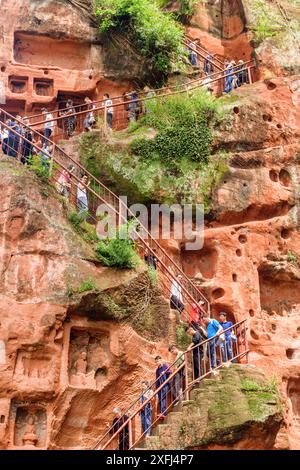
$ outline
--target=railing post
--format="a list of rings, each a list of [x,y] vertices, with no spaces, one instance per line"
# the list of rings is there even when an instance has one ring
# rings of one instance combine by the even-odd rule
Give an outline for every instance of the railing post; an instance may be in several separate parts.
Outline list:
[[[133,442],[133,434],[132,430],[133,432],[132,425],[132,419],[130,418],[128,423],[129,439],[129,449],[131,449]],[[124,428],[124,436],[125,434],[125,429],[127,428]]]
[[[251,71],[251,67],[249,67],[247,68],[248,74],[249,84],[252,84],[253,83]]]
[[[188,400],[189,400],[190,395],[189,386],[188,367],[188,352],[186,352],[184,353],[185,367],[185,399]]]

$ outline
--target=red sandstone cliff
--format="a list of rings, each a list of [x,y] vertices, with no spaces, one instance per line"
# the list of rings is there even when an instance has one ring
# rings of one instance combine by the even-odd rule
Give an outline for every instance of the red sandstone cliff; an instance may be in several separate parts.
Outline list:
[[[122,398],[124,389],[136,396],[140,379],[153,374],[153,357],[156,345],[137,335],[130,325],[122,326],[101,319],[107,307],[95,294],[71,299],[65,295],[70,278],[77,286],[91,276],[97,280],[99,291],[120,292],[127,299],[137,292],[136,285],[144,286],[143,273],[117,275],[97,265],[92,254],[73,233],[61,213],[61,206],[54,197],[46,206],[39,188],[23,175],[8,173],[4,168],[1,175],[1,252],[2,274],[0,308],[1,312],[0,363],[1,372],[0,437],[4,448],[22,447],[29,412],[36,413],[40,447],[61,448],[90,446],[99,435],[112,407]],[[300,362],[299,231],[299,134],[300,78],[294,75],[297,71],[296,45],[291,42],[290,53],[296,67],[291,67],[285,53],[275,48],[270,40],[257,47],[261,82],[240,90],[231,108],[233,116],[216,134],[215,145],[231,152],[229,171],[214,196],[211,218],[207,225],[204,250],[191,255],[170,243],[170,249],[181,261],[186,273],[197,280],[212,300],[214,313],[226,309],[235,320],[249,317],[250,362],[263,368],[268,376],[277,375],[285,400],[285,415],[290,442],[278,440],[278,447],[299,448],[300,428]],[[2,0],[1,9],[9,20],[2,26],[1,73],[6,82],[8,110],[29,112],[59,96],[90,94],[95,97],[108,87],[119,92],[138,74],[138,70],[120,76],[108,61],[95,30],[78,7],[82,2],[26,2]],[[247,59],[254,53],[251,31],[245,29],[251,12],[251,2],[212,2],[200,6],[189,27],[189,34],[200,37],[203,44],[222,56]],[[84,347],[96,352],[98,375],[79,385],[76,362]],[[166,305],[158,298],[159,308],[168,316]],[[11,11],[20,12],[19,18],[12,19]],[[119,80],[111,84],[106,81],[106,76]],[[90,363],[90,370],[95,370],[95,363]],[[58,51],[53,63],[53,51]]]

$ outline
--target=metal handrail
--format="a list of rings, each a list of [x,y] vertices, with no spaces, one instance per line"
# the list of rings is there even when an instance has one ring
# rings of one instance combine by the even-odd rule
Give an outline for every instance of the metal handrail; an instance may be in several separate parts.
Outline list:
[[[105,99],[100,99],[91,102],[90,104],[84,103],[72,106],[72,108],[77,109],[86,106],[104,103]],[[202,53],[213,55],[208,50],[199,45],[195,46],[201,50],[201,52],[197,51],[197,55],[200,55],[202,59],[206,60],[208,59]],[[171,86],[166,86],[152,90],[156,93],[161,92],[161,91],[178,87],[178,85],[169,85]],[[208,60],[210,62],[217,68],[220,70],[223,70],[221,66],[214,63],[214,61],[221,63],[219,64],[224,65],[220,59],[214,56],[214,60]],[[53,110],[52,109],[51,113],[56,113],[67,112],[69,108],[65,108]],[[188,46],[188,41],[192,40],[187,34],[183,40],[184,46]],[[38,117],[42,117],[43,115],[42,113],[38,113],[27,118],[30,120],[34,119]],[[109,98],[113,101],[113,100],[122,99],[123,95],[118,96]],[[142,90],[138,94],[143,94],[147,93]],[[57,116],[62,120],[65,116]],[[188,86],[192,81],[186,83]]]
[[[148,242],[142,237],[137,230],[134,230],[134,234],[144,249],[144,253],[147,251],[157,258],[158,262],[158,267],[162,274],[172,281],[176,280],[181,289],[185,302],[191,307],[193,303],[197,305],[202,314],[210,313],[210,304],[208,300],[198,288],[186,275],[183,271],[152,236],[120,198],[111,191],[81,165],[63,151],[59,146],[48,139],[46,139],[39,133],[28,126],[27,127],[37,135],[39,139],[44,139],[53,147],[53,153],[52,158],[55,163],[61,165],[61,163],[55,156],[55,149],[62,153],[63,157],[69,159],[75,167],[79,168],[85,174],[104,191],[104,196],[102,196],[86,185],[85,186],[88,192],[97,198],[100,199],[101,203],[108,204],[110,208],[114,211],[117,216],[121,216],[123,220],[127,220],[124,215],[122,208],[126,211],[126,213],[134,219],[142,229],[144,234],[146,234]],[[0,113],[24,126],[22,122],[16,119],[5,111],[0,109]],[[5,124],[4,126],[24,141],[27,141],[23,136]],[[104,197],[106,191],[115,203],[112,205],[109,200]],[[184,310],[182,316],[188,320],[189,317]],[[203,301],[206,305],[206,309],[198,302]],[[180,273],[182,280],[176,279]],[[170,267],[168,267],[163,260],[167,261]]]
[[[198,43],[199,44],[195,44],[196,48],[197,48],[203,53],[207,55],[213,55],[216,62],[219,62],[220,66],[224,67],[225,63],[225,62],[220,59],[217,55],[217,54],[211,52],[203,46],[202,45]],[[186,34],[185,37],[185,41],[192,42],[198,41],[197,40],[197,38],[192,38],[190,35]]]
[[[199,87],[206,86],[206,83],[202,83],[208,78],[210,78],[212,83],[216,82],[240,72],[244,71],[248,71],[256,66],[255,60],[253,59],[243,63],[243,67],[238,68],[236,65],[236,70],[230,73],[225,70],[211,74],[210,77],[205,76],[191,81],[184,84],[182,86],[183,89],[175,91],[170,93],[166,93],[149,97],[141,98],[135,100],[135,103],[141,103],[149,101],[155,99],[160,99],[188,92],[194,90]],[[66,117],[62,117],[62,116],[47,120],[40,121],[29,125],[32,127],[36,127],[41,126],[47,123],[59,121],[66,118],[82,116],[89,114],[91,111],[94,113],[105,110],[105,106],[95,107],[93,110],[86,110],[75,113],[70,114]],[[108,107],[112,108],[117,108],[121,106],[125,106],[131,103],[131,101],[123,101],[119,103],[114,103]],[[199,84],[190,88],[190,85],[195,83]]]
[[[101,438],[92,448],[94,450],[98,450],[101,444],[110,434],[111,438],[101,446],[101,450],[105,450],[116,437],[123,431],[125,427],[129,427],[130,424],[160,392],[168,383],[172,383],[174,377],[183,370],[187,371],[188,363],[189,363],[187,355],[193,355],[193,351],[199,351],[200,347],[203,351],[209,345],[213,342],[215,348],[215,342],[218,336],[225,334],[229,331],[232,332],[237,332],[239,327],[243,326],[243,335],[244,351],[240,352],[237,349],[237,354],[231,358],[228,362],[230,362],[248,355],[249,352],[246,333],[246,328],[247,320],[245,319],[224,330],[213,338],[207,339],[182,353],[184,357],[184,362],[172,372],[172,367],[177,363],[178,359],[175,360],[162,374],[149,385],[148,390],[150,390],[155,387],[160,378],[164,376],[168,371],[170,374],[166,381],[157,388],[151,398],[149,398],[141,404],[135,412],[124,421],[117,431],[112,436],[111,433],[117,423],[130,413],[131,410],[136,404],[141,402],[141,395],[135,400],[131,404],[122,415],[119,419]],[[200,374],[198,378],[191,381],[188,380],[188,374],[186,374],[186,387],[183,392],[188,400],[190,391],[193,386],[212,373],[212,369],[210,366],[209,370],[205,370],[204,374]],[[134,448],[144,435],[144,432],[135,442],[130,444],[130,449]],[[157,418],[151,425],[150,429],[152,429],[159,419]],[[215,370],[223,366],[222,355],[221,354],[221,365],[214,368]],[[173,403],[172,402],[167,409],[167,412],[171,407]],[[209,359],[211,363],[210,354]]]

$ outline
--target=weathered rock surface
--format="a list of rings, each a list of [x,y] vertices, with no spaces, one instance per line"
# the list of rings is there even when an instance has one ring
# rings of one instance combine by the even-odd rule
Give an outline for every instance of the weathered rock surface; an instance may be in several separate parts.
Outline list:
[[[65,107],[66,100],[71,98],[76,103],[82,103],[84,97],[89,96],[94,99],[102,99],[104,93],[108,92],[115,96],[119,96],[130,88],[130,82],[142,78],[145,68],[143,62],[126,42],[120,43],[117,37],[100,37],[97,25],[92,19],[92,2],[71,0],[1,0],[1,16],[5,19],[0,26],[0,80],[4,82],[6,102],[5,110],[25,115],[39,112],[42,106],[52,107],[58,102],[64,102],[60,107]]]
[[[244,366],[232,365],[228,370],[222,370],[218,379],[208,379],[203,381],[199,389],[191,392],[190,401],[184,402],[181,410],[172,412],[167,418],[165,423],[158,426],[153,436],[147,438],[137,446],[147,449],[157,449],[222,450],[229,449],[242,450],[249,449],[268,450],[276,448],[276,441],[279,431],[281,432],[281,444],[283,445],[286,434],[284,426],[280,399],[271,385],[267,383],[262,372],[252,366]],[[287,438],[284,443],[287,447]]]
[[[169,306],[151,285],[146,269],[141,266],[137,271],[118,271],[101,266],[89,245],[76,234],[67,219],[64,204],[53,188],[40,184],[31,172],[13,163],[1,161],[0,167],[0,270],[1,274],[0,295],[0,448],[83,448],[91,446],[104,430],[112,409],[116,406],[126,406],[131,396],[138,393],[142,379],[153,379],[154,358],[159,351],[165,355],[169,332]],[[93,285],[84,292],[83,286],[88,280]]]

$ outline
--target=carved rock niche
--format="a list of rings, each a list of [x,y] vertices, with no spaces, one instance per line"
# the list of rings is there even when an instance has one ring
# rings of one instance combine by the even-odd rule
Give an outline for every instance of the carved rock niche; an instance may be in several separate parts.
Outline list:
[[[106,380],[110,358],[110,347],[109,334],[105,332],[72,328],[70,337],[69,358],[69,380],[71,385],[78,387],[97,389],[98,390],[102,388]]]
[[[15,369],[14,380],[18,380],[19,377],[24,384],[24,377],[30,381],[31,384],[33,381],[42,386],[49,385],[54,381],[55,368],[53,363],[53,359],[50,352],[46,352],[45,350],[32,347],[25,350],[20,350],[18,351]]]
[[[17,406],[15,413],[14,438],[14,445],[18,447],[43,448],[46,446],[47,430],[47,419],[46,410],[42,406],[31,404],[32,405]]]

